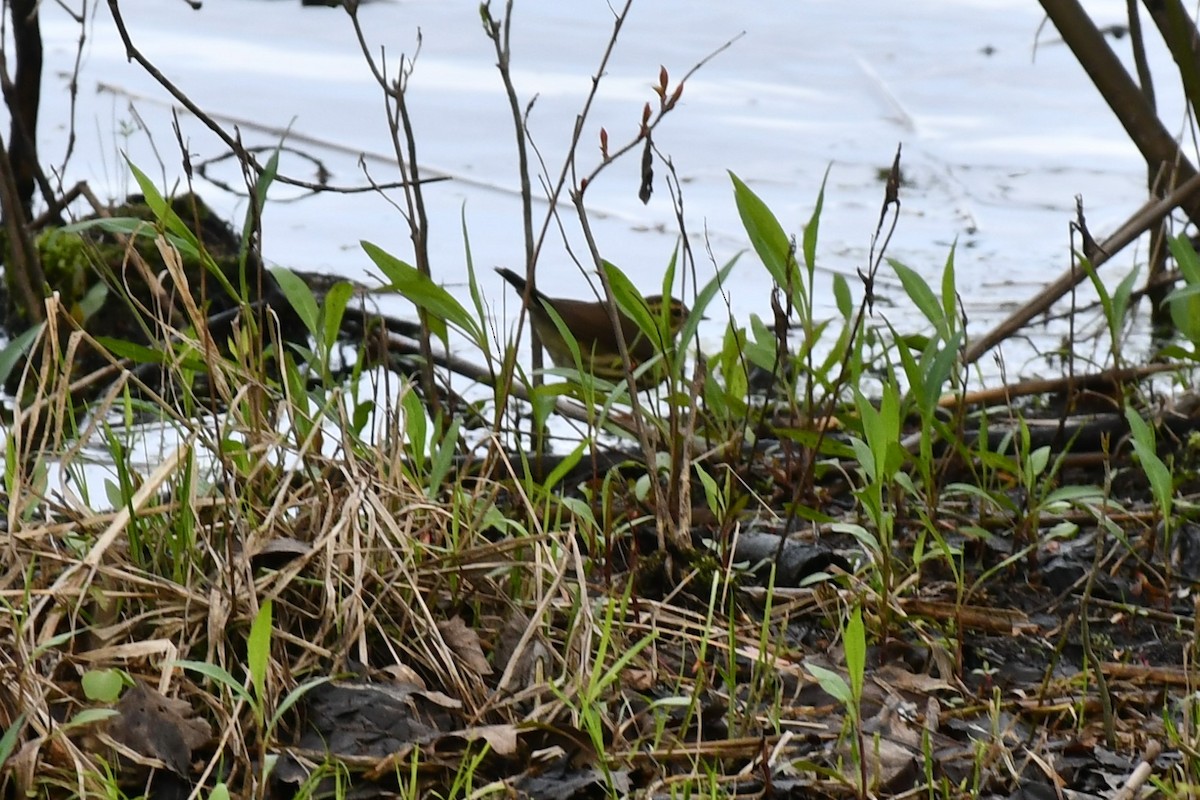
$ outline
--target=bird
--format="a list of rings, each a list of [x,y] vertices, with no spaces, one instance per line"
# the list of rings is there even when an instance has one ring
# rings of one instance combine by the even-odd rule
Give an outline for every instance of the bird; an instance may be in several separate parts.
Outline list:
[[[532,293],[529,311],[532,324],[552,361],[558,367],[573,368],[577,366],[569,345],[560,332],[547,308],[553,309],[574,337],[578,347],[582,369],[598,378],[614,381],[620,381],[626,375],[608,308],[604,302],[549,297],[535,288]],[[651,360],[664,349],[646,336],[633,319],[619,311],[621,326],[632,368],[636,370],[640,365]],[[669,298],[668,324],[671,340],[666,346],[673,347],[674,338],[683,326],[690,312],[686,305],[677,299]],[[664,381],[669,373],[661,362],[656,366],[644,371],[636,379],[639,390],[650,388]],[[524,297],[527,285],[526,279],[507,268],[496,268],[497,272]],[[643,299],[652,317],[661,314],[664,301],[663,295],[651,295]]]

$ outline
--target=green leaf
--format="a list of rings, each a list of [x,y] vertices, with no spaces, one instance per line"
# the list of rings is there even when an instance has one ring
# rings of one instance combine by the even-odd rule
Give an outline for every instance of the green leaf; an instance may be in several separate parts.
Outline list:
[[[685,322],[680,332],[679,338],[680,342],[689,342],[694,337],[705,311],[716,296],[728,278],[739,257],[735,256],[719,269],[716,274],[698,292],[689,317]]]
[[[270,646],[272,631],[272,615],[273,605],[271,600],[267,599],[263,603],[251,626],[251,630],[247,639],[247,663],[259,708],[263,707],[266,695],[265,681],[270,653]]]
[[[1185,285],[1169,294],[1166,299],[1174,327],[1192,344],[1200,343],[1200,259],[1187,236],[1180,235],[1169,239],[1170,250],[1185,280]]]
[[[794,280],[794,259],[789,238],[775,216],[761,199],[733,173],[729,172],[734,188],[735,202],[744,227],[753,247],[775,282],[782,287],[793,288],[798,281]]]
[[[838,273],[833,276],[833,288],[838,310],[844,319],[849,320],[853,313],[853,302],[848,282],[842,274]]]
[[[584,453],[589,447],[589,442],[585,438],[553,468],[543,483],[543,487],[549,494],[558,484],[580,461]]]
[[[721,501],[722,494],[716,481],[702,466],[696,465],[695,470],[697,476],[700,480],[705,492],[706,500],[709,511],[715,516],[720,513]]]
[[[45,327],[45,323],[41,322],[29,328],[10,341],[0,352],[0,386],[7,381],[13,370],[27,352]]]
[[[209,678],[225,686],[250,705],[254,705],[254,699],[240,682],[235,679],[228,671],[216,665],[205,662],[190,660],[177,660],[173,662],[173,666],[191,671]]]
[[[128,359],[138,364],[163,364],[169,361],[168,355],[161,350],[143,345],[109,337],[98,337],[98,342],[115,355],[120,358]]]
[[[1173,496],[1173,482],[1170,472],[1156,452],[1156,438],[1153,430],[1132,407],[1126,406],[1125,415],[1131,431],[1133,446],[1164,517],[1169,517]]]
[[[265,209],[268,190],[277,174],[280,152],[280,147],[276,147],[272,152],[261,173],[255,182],[252,199],[252,203],[247,206],[239,252],[239,260],[244,266],[249,250],[250,243],[254,240],[255,229],[261,226],[262,214]],[[246,270],[242,270],[243,277]]]
[[[1097,486],[1081,485],[1069,485],[1057,489],[1047,494],[1043,501],[1044,505],[1059,502],[1070,502],[1091,501],[1100,502],[1104,500],[1104,494],[1101,488]]]
[[[109,669],[89,670],[85,671],[81,678],[81,686],[87,698],[96,702],[113,703],[118,699],[125,684],[124,674],[118,669]]]
[[[320,340],[319,311],[318,306],[312,291],[306,282],[290,270],[284,267],[274,267],[270,271],[275,278],[282,292],[305,325],[309,333],[316,339]]]
[[[322,317],[324,337],[324,345],[327,350],[331,349],[336,342],[341,326],[345,310],[354,293],[354,288],[348,281],[337,281],[324,296]]]
[[[602,265],[618,308],[634,321],[643,334],[655,342],[659,341],[661,328],[651,315],[642,294],[619,268],[607,260],[602,260]]]
[[[945,339],[956,330],[959,321],[955,269],[955,255],[958,241],[954,241],[949,252],[943,269],[941,289],[942,295],[942,312],[945,323],[945,328],[941,333]]]
[[[888,262],[896,272],[907,294],[921,312],[940,334],[945,330],[945,319],[942,305],[926,281],[918,273],[894,258],[887,258]]]
[[[843,643],[847,669],[850,678],[852,695],[856,704],[862,696],[866,659],[866,639],[861,607],[856,604],[847,622],[843,637]]]
[[[439,490],[453,463],[453,459],[458,449],[461,420],[455,416],[442,439],[431,460],[429,478],[427,482],[427,493],[430,498],[434,498]]]
[[[410,386],[403,394],[401,400],[401,406],[404,412],[404,422],[406,437],[406,452],[418,472],[424,471],[428,434],[428,415],[426,407],[415,389]]]
[[[1168,240],[1169,249],[1188,285],[1200,285],[1200,254],[1197,253],[1188,236],[1181,234]]]
[[[445,324],[453,324],[468,336],[475,345],[483,347],[484,338],[481,327],[473,317],[445,288],[438,285],[414,267],[391,255],[370,242],[362,241],[361,245],[368,255],[383,272],[390,282],[390,287],[430,314],[431,329],[443,342],[449,344]]]
[[[808,224],[804,227],[802,242],[802,248],[806,266],[811,277],[816,265],[816,255],[820,218],[823,208],[824,194],[831,167],[827,167],[823,178],[814,209]]]
[[[110,719],[118,714],[117,710],[110,708],[92,708],[81,711],[73,716],[63,725],[62,730],[67,730],[72,728],[90,725]]]
[[[4,765],[9,757],[15,749],[18,738],[26,720],[25,712],[22,712],[16,716],[12,723],[5,731],[2,737],[0,737],[0,766]]]
[[[134,164],[126,155],[125,160],[134,177],[145,200],[147,206],[158,220],[172,233],[181,238],[198,251],[198,241],[196,237],[158,190],[153,181]]]
[[[818,682],[825,691],[843,704],[849,710],[853,709],[853,697],[849,684],[837,673],[812,663],[806,663],[805,668]]]
[[[161,233],[171,245],[177,249],[182,256],[199,259],[201,255],[197,240],[191,235],[181,236],[170,230],[163,232],[152,222],[138,217],[112,217],[83,220],[60,227],[58,232],[80,233],[92,229],[152,240],[156,239]]]
[[[109,289],[108,285],[102,282],[96,282],[85,294],[78,304],[84,320],[88,320],[102,308],[109,293]]]
[[[290,708],[296,704],[303,696],[316,687],[333,680],[331,676],[321,676],[307,680],[290,691],[275,711],[269,725],[269,729],[274,730],[277,725]]]
[[[874,482],[878,480],[875,454],[867,442],[857,437],[850,437],[849,441],[854,452],[856,458],[868,479]]]
[[[1136,265],[1121,281],[1113,293],[1113,312],[1114,320],[1118,323],[1123,322],[1129,308],[1134,288],[1140,273],[1140,269]],[[1114,327],[1113,334],[1117,333],[1119,329]]]
[[[1031,477],[1037,477],[1043,475],[1049,463],[1051,452],[1051,448],[1047,445],[1036,449],[1030,454],[1027,461],[1029,473]]]

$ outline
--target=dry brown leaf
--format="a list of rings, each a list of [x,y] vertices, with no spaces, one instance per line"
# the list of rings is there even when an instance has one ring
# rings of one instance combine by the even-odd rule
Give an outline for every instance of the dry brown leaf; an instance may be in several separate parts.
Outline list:
[[[462,660],[463,664],[480,676],[491,675],[492,669],[483,652],[478,634],[466,625],[460,616],[456,616],[448,620],[438,623],[438,629],[447,645]]]
[[[118,714],[108,721],[107,731],[115,741],[142,755],[159,759],[177,774],[186,775],[189,771],[192,752],[206,742],[211,735],[211,728],[206,720],[193,716],[190,705],[185,701],[166,697],[155,690],[141,685],[136,685],[124,693],[116,707]]]

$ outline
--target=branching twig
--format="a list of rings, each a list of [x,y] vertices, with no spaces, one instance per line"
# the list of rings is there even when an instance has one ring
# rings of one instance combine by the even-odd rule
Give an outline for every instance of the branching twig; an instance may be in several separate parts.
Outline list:
[[[227,132],[209,115],[205,112],[146,58],[134,44],[125,24],[119,5],[119,0],[106,0],[129,59],[136,62],[156,81],[162,86],[190,113],[210,130],[232,151],[260,177],[265,169],[241,143],[237,137]],[[342,189],[325,184],[302,180],[283,174],[276,174],[273,179],[277,182],[317,192],[346,191],[372,191],[370,187],[355,189]],[[380,188],[402,188],[407,185],[404,181],[390,184],[383,184]]]

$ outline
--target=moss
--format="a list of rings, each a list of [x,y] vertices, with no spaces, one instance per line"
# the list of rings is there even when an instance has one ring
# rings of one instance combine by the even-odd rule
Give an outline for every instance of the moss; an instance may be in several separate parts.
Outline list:
[[[35,241],[47,287],[51,292],[58,292],[62,301],[67,308],[74,309],[86,293],[92,277],[92,262],[88,252],[88,246],[80,234],[55,228],[45,230],[36,237]]]

